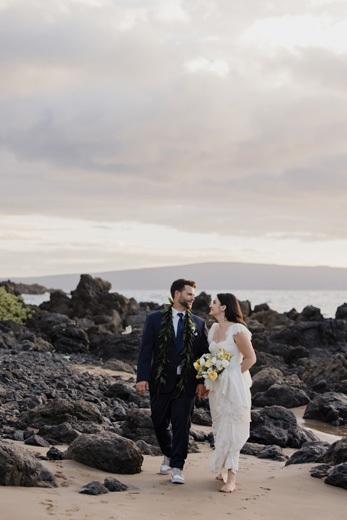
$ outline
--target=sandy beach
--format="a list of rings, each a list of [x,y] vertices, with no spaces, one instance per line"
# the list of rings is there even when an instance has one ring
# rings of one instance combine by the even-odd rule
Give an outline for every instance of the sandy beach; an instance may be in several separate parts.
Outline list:
[[[178,516],[182,518],[195,517],[203,519],[210,519],[216,516],[226,518],[228,514],[240,520],[263,518],[269,520],[306,520],[311,517],[317,520],[325,520],[333,515],[334,520],[344,520],[346,516],[346,490],[326,485],[323,481],[311,477],[309,471],[311,464],[293,465],[285,467],[283,462],[258,459],[252,456],[241,455],[240,466],[236,491],[229,495],[218,493],[220,485],[209,471],[208,464],[211,451],[207,444],[200,444],[201,453],[189,454],[184,472],[186,479],[186,485],[175,485],[170,482],[169,476],[158,475],[161,458],[145,456],[141,473],[134,475],[112,475],[130,487],[126,491],[93,496],[78,493],[82,486],[94,480],[104,481],[109,474],[83,465],[70,460],[58,461],[44,461],[43,463],[55,476],[59,487],[51,489],[40,488],[0,487],[1,520],[43,520],[51,517],[60,520],[71,518],[78,520],[127,520],[135,518],[176,520]],[[24,446],[34,453],[46,454],[47,448]],[[324,440],[334,440],[332,436],[321,434]],[[287,449],[285,453],[289,455],[295,450]]]

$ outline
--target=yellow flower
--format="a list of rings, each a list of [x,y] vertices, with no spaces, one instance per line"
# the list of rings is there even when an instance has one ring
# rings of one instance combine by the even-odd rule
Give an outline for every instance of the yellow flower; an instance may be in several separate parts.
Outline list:
[[[199,379],[200,378],[199,375],[196,375],[196,379]]]
[[[220,346],[219,349],[219,351],[222,351],[223,350]]]
[[[230,357],[230,353],[226,353],[227,357]]]
[[[196,361],[193,365],[196,370],[198,370],[200,368],[200,364]]]
[[[212,380],[215,380],[217,377],[217,372],[213,370],[211,370],[208,375],[210,376],[208,377]]]
[[[205,364],[205,366],[207,366],[211,365],[211,360],[207,360]]]

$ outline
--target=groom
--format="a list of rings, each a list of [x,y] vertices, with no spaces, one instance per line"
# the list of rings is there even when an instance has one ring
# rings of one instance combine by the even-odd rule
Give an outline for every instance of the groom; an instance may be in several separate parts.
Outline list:
[[[188,450],[189,434],[194,403],[195,392],[200,397],[205,396],[206,390],[201,381],[196,379],[196,372],[193,366],[194,361],[208,351],[207,333],[205,321],[191,313],[191,309],[195,296],[195,281],[179,279],[172,283],[171,289],[172,303],[166,310],[153,312],[148,315],[144,327],[138,358],[137,381],[136,389],[143,395],[149,388],[151,405],[151,416],[158,442],[164,456],[160,469],[160,474],[167,474],[171,471],[171,482],[178,484],[184,484],[184,477],[182,472]]]

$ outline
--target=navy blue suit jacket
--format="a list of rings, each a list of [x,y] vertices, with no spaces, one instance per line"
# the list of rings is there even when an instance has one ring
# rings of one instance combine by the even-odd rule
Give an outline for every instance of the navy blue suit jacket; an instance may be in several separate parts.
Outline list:
[[[142,381],[148,381],[150,392],[154,394],[157,390],[155,383],[156,369],[161,341],[159,337],[163,315],[162,311],[155,311],[147,316],[144,327],[141,344],[138,357],[137,376],[137,382]],[[208,351],[207,330],[205,321],[197,316],[192,315],[192,320],[195,325],[195,338],[192,346],[193,356],[192,363],[202,355]],[[169,393],[173,391],[177,382],[177,353],[173,331],[170,348],[168,354],[168,361],[165,368],[167,376],[165,385],[160,389],[160,393]],[[197,373],[192,364],[187,390],[186,394],[193,396],[195,394],[197,383],[199,382],[196,378]]]

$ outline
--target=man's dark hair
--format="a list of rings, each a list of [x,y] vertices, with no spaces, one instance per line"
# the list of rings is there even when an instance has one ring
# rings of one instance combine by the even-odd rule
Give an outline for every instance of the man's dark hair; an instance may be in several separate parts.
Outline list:
[[[170,291],[172,298],[174,298],[174,295],[176,290],[180,292],[182,292],[183,291],[185,286],[187,285],[193,287],[191,288],[196,288],[196,284],[194,281],[190,280],[182,279],[178,279],[173,282],[171,286]]]

